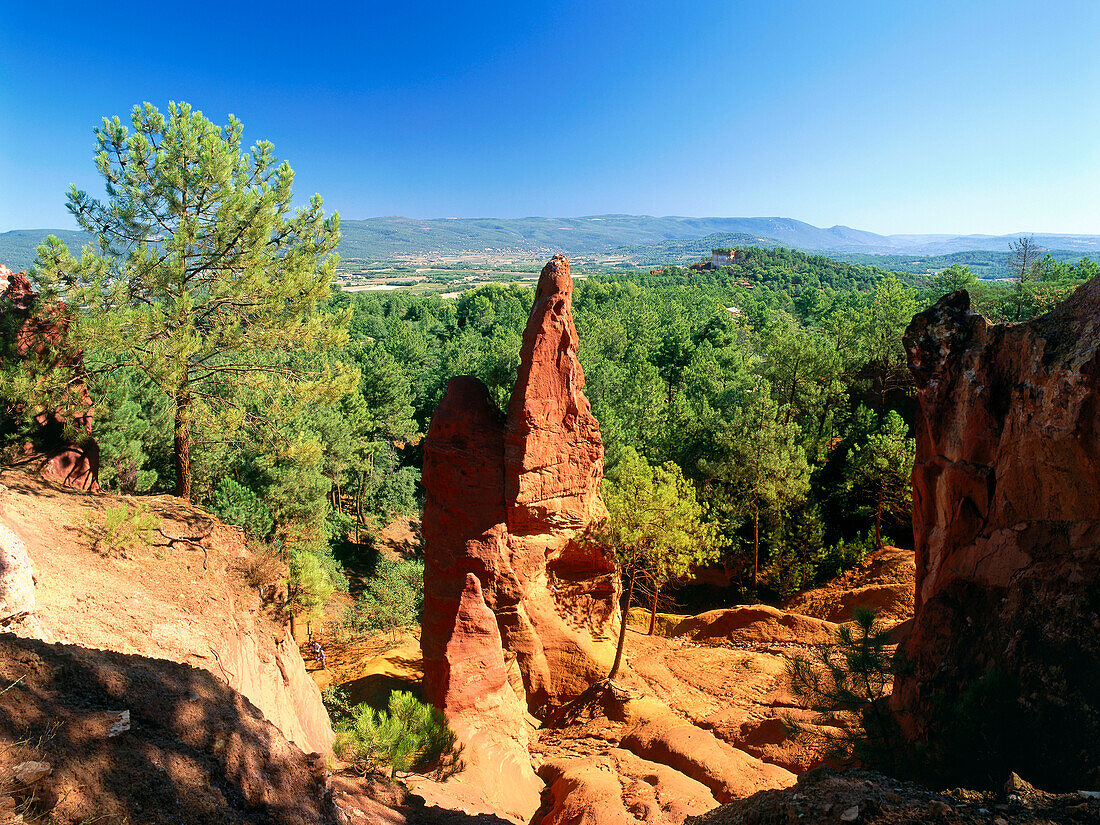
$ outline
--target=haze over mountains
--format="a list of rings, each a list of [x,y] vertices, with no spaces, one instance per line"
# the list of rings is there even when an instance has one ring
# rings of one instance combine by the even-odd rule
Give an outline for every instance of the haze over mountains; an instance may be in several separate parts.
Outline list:
[[[671,253],[698,250],[705,255],[707,244],[783,246],[809,252],[890,255],[940,255],[973,250],[1006,251],[1011,240],[1022,234],[1032,235],[1040,247],[1086,254],[1100,252],[1100,235],[1063,234],[1024,232],[1007,235],[896,234],[884,235],[840,225],[823,229],[795,219],[776,217],[660,217],[611,214],[568,218],[441,218],[425,220],[394,216],[342,221],[341,257],[347,260],[386,260],[398,257],[489,253],[526,255],[556,252],[579,255],[637,251],[650,246]],[[0,259],[17,271],[33,263],[35,245],[51,232],[77,248],[85,237],[77,231],[40,229],[0,232]]]

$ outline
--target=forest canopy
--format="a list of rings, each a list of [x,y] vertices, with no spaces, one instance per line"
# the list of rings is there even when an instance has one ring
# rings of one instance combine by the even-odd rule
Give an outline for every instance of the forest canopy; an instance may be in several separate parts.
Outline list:
[[[44,302],[62,296],[72,310],[72,346],[84,352],[84,384],[96,409],[92,433],[101,447],[103,487],[124,492],[176,491],[284,554],[309,588],[299,599],[302,611],[316,610],[316,591],[348,587],[339,559],[369,554],[370,537],[395,516],[418,514],[421,438],[451,376],[476,375],[503,406],[514,384],[523,329],[533,300],[532,288],[518,283],[486,285],[447,299],[440,294],[341,292],[332,286],[339,218],[325,216],[319,196],[292,209],[292,171],[265,141],[244,150],[239,120],[219,127],[185,104],[171,105],[166,116],[148,104],[133,109],[129,128],[113,117],[97,129],[96,165],[105,180],[108,199],[102,203],[73,188],[68,207],[95,241],[77,255],[54,237],[41,245],[33,275]],[[967,288],[977,309],[995,320],[1026,320],[1055,304],[1100,269],[1092,260],[1059,261],[1024,243],[1013,250],[1014,282],[981,282],[961,263],[926,278],[779,248],[738,247],[729,267],[694,266],[588,276],[575,284],[574,311],[588,396],[603,433],[610,490],[648,467],[661,490],[680,490],[693,504],[675,564],[657,570],[652,599],[688,581],[691,564],[704,562],[722,571],[738,596],[784,598],[854,563],[877,544],[910,541],[908,468],[913,464],[912,387],[902,346],[902,334],[915,313],[951,290]],[[4,456],[19,456],[37,397],[50,382],[29,382],[10,358],[0,369]],[[707,598],[681,589],[676,598]]]

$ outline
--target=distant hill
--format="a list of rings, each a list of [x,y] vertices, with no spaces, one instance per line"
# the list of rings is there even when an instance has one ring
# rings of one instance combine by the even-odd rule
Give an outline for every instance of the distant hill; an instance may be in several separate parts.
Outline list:
[[[773,248],[787,246],[776,239],[741,233],[715,233],[694,239],[679,239],[644,245],[627,245],[610,250],[610,254],[620,255],[633,259],[640,265],[693,262],[710,255],[712,248],[750,247]]]
[[[17,272],[28,269],[33,265],[35,258],[35,249],[44,238],[51,234],[55,235],[65,242],[73,253],[77,254],[81,246],[91,238],[80,231],[51,229],[16,230],[0,233],[0,263]]]
[[[434,252],[440,254],[500,252],[532,253],[561,252],[579,254],[607,253],[625,248],[695,241],[718,235],[742,237],[746,240],[731,245],[785,246],[805,251],[928,256],[975,250],[1006,252],[1010,241],[1020,235],[880,235],[840,225],[825,229],[794,219],[774,217],[740,218],[704,218],[603,215],[572,218],[446,219],[421,220],[393,217],[341,221],[344,234],[341,256],[369,260],[392,256]],[[1100,235],[1032,234],[1036,243],[1046,249],[1100,253]]]
[[[824,229],[795,219],[775,217],[735,218],[708,218],[599,215],[569,218],[446,218],[423,220],[401,217],[381,217],[362,220],[343,220],[339,252],[344,261],[383,261],[412,256],[435,258],[480,255],[540,257],[559,252],[576,255],[626,254],[653,261],[654,256],[697,257],[706,254],[711,246],[782,246],[804,251],[840,255],[938,256],[970,251],[1008,252],[1009,242],[1019,235],[880,235],[840,225]],[[35,245],[50,231],[78,248],[85,236],[72,230],[16,230],[0,234],[0,261],[17,270],[33,263]],[[1031,233],[1039,246],[1068,253],[1100,255],[1100,235],[1063,235]]]
[[[970,250],[939,255],[889,255],[858,253],[833,253],[828,256],[836,260],[862,265],[879,267],[890,271],[920,275],[937,272],[955,264],[966,265],[977,277],[987,279],[1008,278],[1013,276],[1012,254],[1007,251]],[[1100,251],[1080,251],[1051,249],[1046,251],[1057,261],[1075,264],[1086,257],[1100,262]]]

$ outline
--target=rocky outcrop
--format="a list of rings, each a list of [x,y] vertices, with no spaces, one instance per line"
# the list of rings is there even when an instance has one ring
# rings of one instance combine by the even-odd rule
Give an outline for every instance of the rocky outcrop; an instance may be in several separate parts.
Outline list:
[[[756,605],[715,610],[685,619],[676,626],[671,635],[675,637],[684,636],[694,641],[709,644],[749,645],[756,644],[785,644],[820,645],[834,643],[838,626],[827,621],[778,609],[767,605]]]
[[[291,743],[248,699],[207,670],[167,660],[77,645],[55,644],[0,634],[0,676],[6,688],[0,695],[0,773],[5,780],[0,791],[0,821],[24,822],[13,808],[28,815],[26,820],[71,825],[96,821],[153,825],[257,825],[329,825],[336,821],[326,790],[326,761],[317,754],[308,755]],[[9,780],[19,763],[46,761],[40,779],[27,788]]]
[[[495,615],[513,685],[532,710],[559,703],[578,694],[608,671],[618,616],[619,585],[612,560],[580,541],[586,528],[606,515],[599,495],[603,450],[598,427],[583,392],[584,375],[576,356],[577,336],[571,313],[572,282],[567,259],[558,255],[543,269],[524,336],[517,382],[505,416],[493,406],[487,388],[475,377],[453,378],[431,422],[425,443],[423,482],[427,495],[424,522],[425,556],[425,604],[422,642],[427,696],[440,707],[447,707],[452,684],[448,648],[464,627],[456,620],[468,573],[477,576],[486,602]]]
[[[779,823],[886,825],[917,824],[956,825],[1033,825],[1040,823],[1071,825],[1100,821],[1100,800],[1078,793],[1055,795],[1038,791],[1016,778],[993,791],[981,792],[957,787],[940,793],[878,773],[859,770],[840,771],[823,768],[800,775],[797,784],[785,789],[765,791],[686,820],[687,825],[775,825]]]
[[[90,547],[88,539],[74,526],[102,518],[102,506],[117,506],[125,499],[60,490],[24,474],[4,473],[3,522],[23,540],[37,576],[34,598],[35,613],[59,643],[177,662],[207,670],[245,698],[289,740],[306,752],[331,753],[333,733],[321,696],[285,626],[270,617],[256,589],[240,575],[252,562],[239,530],[216,522],[200,550],[141,548],[126,558],[105,557]],[[185,506],[159,501],[151,506],[166,533],[183,536],[210,518]]]
[[[548,789],[539,825],[636,825],[640,822],[650,825],[681,825],[685,818],[712,809],[717,803],[707,786],[666,765],[646,760],[623,748],[612,748],[608,754],[552,761],[542,766],[541,773],[547,780]]]
[[[0,632],[10,632],[22,636],[52,641],[51,635],[42,625],[35,611],[35,595],[36,577],[34,567],[23,541],[6,525],[0,520]],[[3,506],[2,502],[3,488],[0,488],[0,512]]]
[[[526,721],[525,706],[509,681],[500,634],[494,613],[486,606],[479,580],[472,574],[467,574],[452,633],[445,649],[446,680],[438,694],[442,697],[444,711],[463,748],[462,790],[454,790],[455,798],[447,807],[458,807],[470,813],[497,813],[524,825],[539,806],[542,783],[533,771],[528,742],[533,728]]]
[[[966,291],[953,293],[913,319],[904,339],[918,394],[917,453],[913,475],[916,558],[916,615],[911,634],[898,650],[902,670],[892,699],[906,738],[944,768],[979,782],[1016,770],[1048,789],[1100,786],[1100,582],[1100,279],[1093,279],[1052,312],[1024,324],[994,325],[972,311]]]
[[[258,640],[257,628],[239,620],[229,627],[218,657],[218,672],[230,686],[251,701],[285,737],[306,752],[330,753],[334,737],[329,717],[320,697],[317,686],[307,671],[298,648],[287,629],[280,637]]]
[[[821,586],[798,594],[783,605],[786,610],[839,623],[851,621],[859,608],[875,610],[877,620],[887,626],[895,626],[912,619],[914,607],[915,568],[913,551],[888,545],[874,551],[856,566]]]
[[[795,782],[794,774],[779,766],[765,763],[743,751],[724,742],[711,732],[670,716],[645,721],[631,729],[622,741],[622,746],[643,758],[669,766],[709,788],[719,803],[745,797],[761,790],[784,787]]]
[[[78,374],[83,356],[79,353],[64,354],[68,325],[65,305],[61,302],[48,306],[36,306],[36,295],[25,272],[14,273],[4,265],[0,266],[0,357],[25,360],[28,370],[55,368],[59,361]],[[66,399],[55,408],[42,410],[35,415],[39,430],[25,449],[26,455],[38,462],[40,473],[45,477],[87,490],[98,490],[99,449],[91,434],[93,411],[91,399],[81,380],[70,382]],[[75,441],[68,437],[66,430],[80,432],[80,439]]]
[[[509,530],[513,535],[552,534],[583,529],[606,515],[598,487],[603,474],[603,446],[597,422],[584,395],[584,374],[576,355],[579,342],[571,311],[573,285],[567,258],[558,255],[542,270],[529,320],[524,333],[516,385],[509,401],[504,440],[505,490]]]

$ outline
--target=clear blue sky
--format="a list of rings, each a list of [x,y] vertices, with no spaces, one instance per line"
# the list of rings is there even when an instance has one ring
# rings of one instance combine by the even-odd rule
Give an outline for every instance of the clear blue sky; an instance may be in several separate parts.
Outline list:
[[[601,2],[299,2],[286,7],[262,3],[34,3],[0,0],[0,229],[74,226],[63,207],[69,182],[101,194],[92,159],[92,129],[103,115],[125,115],[136,102],[188,101],[220,124],[231,111],[244,122],[248,141],[267,138],[296,171],[296,195],[319,192],[345,219],[398,214],[417,217],[633,214],[794,217],[824,226],[843,224],[879,232],[1100,232],[1100,2],[809,2]]]

